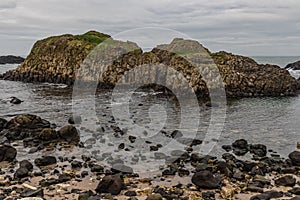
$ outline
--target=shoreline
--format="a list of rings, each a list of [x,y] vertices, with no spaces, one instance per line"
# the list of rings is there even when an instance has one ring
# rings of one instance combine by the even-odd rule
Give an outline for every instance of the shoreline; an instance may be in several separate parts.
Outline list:
[[[32,136],[38,134],[35,139],[41,142],[35,143],[33,139],[25,138],[21,139],[22,143],[14,143],[14,138],[9,137],[11,141],[1,145],[0,148],[6,148],[6,155],[0,159],[6,159],[11,162],[6,166],[1,167],[0,183],[1,187],[0,194],[16,199],[27,196],[41,196],[45,199],[101,199],[109,199],[113,198],[122,199],[216,199],[261,199],[265,195],[277,196],[283,199],[291,199],[299,194],[300,152],[296,151],[289,155],[289,159],[283,158],[263,145],[257,144],[249,144],[246,140],[240,139],[228,145],[223,145],[224,153],[221,159],[207,155],[202,155],[193,151],[200,143],[187,145],[185,149],[174,152],[173,156],[178,156],[173,162],[166,164],[157,172],[150,176],[147,172],[144,177],[135,174],[131,167],[125,165],[121,162],[107,167],[92,157],[83,155],[71,156],[51,156],[54,149],[61,151],[73,151],[68,139],[77,137],[71,125],[61,128],[57,132],[58,136],[48,128],[38,129],[42,127],[47,127],[48,123],[39,118],[25,115],[13,119],[3,126],[2,134],[8,130],[12,131],[23,130],[30,131]],[[38,156],[21,162],[22,158],[16,161],[13,154],[15,147],[19,149],[24,145],[34,145],[30,148],[42,153]],[[251,154],[254,158],[248,161],[240,159],[243,154]],[[81,143],[76,143],[80,148],[84,148]],[[278,189],[279,192],[266,192]],[[39,137],[42,130],[43,137]],[[16,123],[21,124],[21,129]],[[53,137],[59,138],[53,141]],[[9,188],[14,188],[14,191]]]

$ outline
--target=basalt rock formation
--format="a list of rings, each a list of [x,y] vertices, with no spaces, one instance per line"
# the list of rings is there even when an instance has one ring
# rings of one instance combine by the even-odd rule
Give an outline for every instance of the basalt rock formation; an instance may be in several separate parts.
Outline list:
[[[0,64],[18,64],[22,63],[25,59],[21,57],[17,56],[10,55],[6,56],[0,56]]]
[[[298,62],[291,63],[286,66],[285,69],[300,70],[300,61],[296,61]]]
[[[137,84],[158,83],[176,89],[183,87],[183,78],[174,72],[179,72],[193,89],[199,97],[208,97],[210,92],[224,86],[227,97],[234,97],[281,96],[295,95],[297,88],[297,82],[286,70],[274,65],[261,65],[257,63],[252,59],[242,56],[235,55],[225,52],[212,53],[196,41],[180,39],[175,39],[169,44],[163,45],[159,45],[149,52],[144,52],[133,42],[123,42],[114,40],[108,35],[93,31],[80,35],[66,35],[51,37],[37,42],[33,47],[31,52],[24,62],[15,70],[7,72],[3,75],[3,79],[30,82],[42,82],[63,83],[69,85],[73,85],[76,78],[86,82],[94,81],[98,73],[100,75],[98,85],[100,87],[112,87],[121,81],[124,85],[133,83]],[[105,41],[100,49],[97,45]],[[132,69],[136,69],[134,73],[129,73]],[[138,65],[145,68],[139,70]],[[128,75],[124,79],[124,73]],[[113,47],[109,46],[114,43]]]

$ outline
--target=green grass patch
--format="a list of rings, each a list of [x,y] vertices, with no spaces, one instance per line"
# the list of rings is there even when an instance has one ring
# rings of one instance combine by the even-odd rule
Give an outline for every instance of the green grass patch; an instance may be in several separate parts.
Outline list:
[[[98,45],[99,44],[108,38],[110,38],[110,36],[106,34],[101,33],[94,31],[90,31],[86,33],[81,35],[75,35],[75,38],[78,39],[86,41],[91,43],[95,45]]]

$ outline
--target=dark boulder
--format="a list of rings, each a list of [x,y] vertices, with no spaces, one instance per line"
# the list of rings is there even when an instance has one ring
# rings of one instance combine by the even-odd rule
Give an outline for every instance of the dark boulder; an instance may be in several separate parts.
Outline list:
[[[43,129],[40,133],[39,135],[38,133],[38,139],[39,139],[43,141],[49,141],[54,140],[58,138],[58,134],[57,134],[56,130],[55,130],[51,128],[47,128]]]
[[[78,130],[73,126],[71,125],[67,125],[63,127],[58,131],[59,136],[64,140],[68,141],[69,142],[75,142],[75,143],[79,142],[80,139]]]
[[[22,140],[29,137],[35,137],[45,128],[50,128],[50,122],[47,121],[35,115],[26,114],[24,115],[20,115],[12,119],[8,122],[6,124],[3,131],[1,133],[7,137],[8,139],[12,141],[17,140]]]
[[[248,153],[249,148],[248,143],[247,141],[243,139],[239,139],[232,143],[233,151],[234,154],[238,156],[242,156],[246,154],[247,153]]]
[[[8,145],[2,145],[4,146],[0,146],[0,162],[5,161],[11,162],[15,160],[17,154],[17,150],[13,147]]]
[[[252,153],[257,156],[262,157],[266,156],[267,154],[267,147],[265,145],[261,144],[252,144],[254,145],[250,145],[250,153]]]
[[[71,124],[81,124],[82,120],[80,116],[72,116],[68,119],[68,123]]]
[[[285,69],[300,70],[300,61],[296,61],[298,62],[291,63],[286,66]]]
[[[196,185],[198,187],[202,189],[215,189],[219,188],[221,180],[213,175],[212,172],[208,171],[199,171],[194,174],[192,178],[192,183]]]
[[[293,165],[298,166],[300,166],[300,152],[299,151],[295,151],[289,154],[289,158],[290,158],[293,164]]]
[[[116,176],[105,176],[100,182],[97,187],[96,190],[97,193],[109,193],[113,195],[119,195],[124,186],[124,182],[123,181],[120,177]]]
[[[44,157],[35,159],[34,164],[35,162],[35,165],[39,167],[51,165],[56,164],[57,162],[56,158],[52,156],[46,156]]]
[[[238,139],[240,140],[236,140],[236,141],[232,143],[232,147],[240,149],[247,149],[248,147],[248,142],[244,139]]]
[[[23,101],[16,97],[11,97],[10,103],[13,104],[21,104]]]
[[[252,200],[270,200],[270,199],[283,197],[283,194],[281,192],[275,191],[269,191],[262,193],[258,195],[253,196],[249,199]]]
[[[27,169],[23,167],[19,168],[18,168],[14,174],[14,178],[17,179],[19,179],[27,177],[29,173],[28,169]]]
[[[32,163],[27,160],[24,160],[19,163],[20,167],[21,168],[25,168],[29,171],[32,171],[33,170],[33,166]]]
[[[275,184],[279,186],[288,186],[292,187],[296,184],[296,180],[293,176],[289,175],[285,176],[284,176],[275,180]]]

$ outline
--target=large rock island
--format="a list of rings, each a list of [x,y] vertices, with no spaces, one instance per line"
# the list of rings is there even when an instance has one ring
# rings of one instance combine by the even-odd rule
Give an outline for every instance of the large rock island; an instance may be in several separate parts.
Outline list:
[[[245,57],[231,54],[223,51],[215,53],[211,52],[196,41],[180,39],[175,39],[169,44],[163,45],[159,45],[150,52],[144,52],[133,42],[125,43],[136,47],[135,51],[129,52],[118,58],[108,67],[104,77],[99,82],[99,87],[113,87],[117,82],[119,77],[127,71],[143,64],[163,64],[172,67],[183,75],[189,82],[198,96],[209,96],[208,90],[218,86],[211,84],[207,84],[202,77],[210,66],[202,68],[200,72],[192,68],[191,64],[186,60],[194,51],[204,49],[204,54],[211,56],[207,58],[201,54],[204,61],[209,63],[209,59],[216,64],[219,71],[225,87],[227,97],[231,97],[235,98],[240,97],[277,96],[287,96],[296,94],[297,86],[297,81],[291,76],[287,70],[275,65],[261,65],[257,63],[252,59]],[[8,72],[3,75],[4,79],[9,80],[29,82],[42,82],[63,83],[69,85],[73,85],[76,77],[76,72],[80,67],[82,63],[92,50],[99,44],[108,38],[113,41],[109,35],[94,31],[90,31],[82,35],[65,35],[50,37],[36,42],[26,60],[16,69]],[[172,84],[181,84],[173,82]]]

